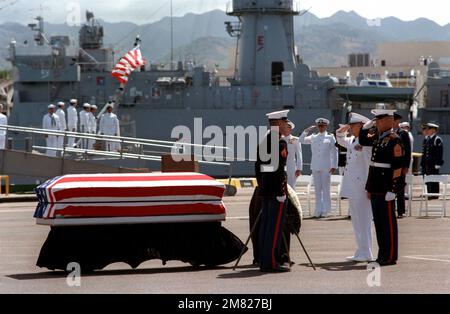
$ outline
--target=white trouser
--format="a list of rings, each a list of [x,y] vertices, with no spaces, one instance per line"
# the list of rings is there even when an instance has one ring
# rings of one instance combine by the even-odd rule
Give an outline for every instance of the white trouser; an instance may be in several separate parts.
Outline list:
[[[6,135],[1,135],[0,138],[0,149],[3,150],[5,149],[6,143]]]
[[[82,138],[81,141],[81,148],[84,149],[89,149],[88,144],[89,140],[84,138]],[[90,134],[90,133],[86,127],[85,126],[81,126],[81,133],[86,134],[84,135]]]
[[[316,198],[316,203],[315,216],[318,217],[328,215],[331,211],[331,194],[330,190],[331,182],[331,175],[328,171],[322,170],[324,171],[313,171],[313,175],[315,188]]]
[[[371,202],[368,198],[361,198],[359,199],[349,199],[349,205],[352,215],[352,223],[356,239],[357,249],[354,255],[354,258],[359,259],[363,261],[373,261],[372,244],[372,224],[373,216]]]
[[[288,183],[290,187],[291,185],[292,189],[296,190],[296,183],[298,178],[295,174],[296,171],[292,171],[294,172],[288,172],[287,176],[288,178]]]
[[[94,146],[96,142],[96,140],[90,139],[88,142],[88,149],[90,150],[94,150]],[[93,132],[91,132],[91,135],[97,135]]]
[[[74,147],[75,143],[75,137],[68,137],[68,140],[67,147],[72,148]],[[77,127],[75,126],[69,126],[69,132],[77,132]],[[76,131],[73,131],[74,130]]]
[[[57,141],[57,148],[63,149],[64,147],[64,138],[65,140],[64,136],[58,136]]]
[[[46,146],[49,148],[57,148],[58,142],[58,137],[56,136],[48,136],[46,140]],[[57,155],[57,151],[53,150],[47,150],[47,156],[52,157],[56,157]]]

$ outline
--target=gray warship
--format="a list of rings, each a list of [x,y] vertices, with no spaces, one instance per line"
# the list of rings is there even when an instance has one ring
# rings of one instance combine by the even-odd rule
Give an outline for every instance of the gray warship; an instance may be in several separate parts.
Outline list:
[[[235,74],[224,82],[218,78],[215,72],[189,62],[173,64],[168,68],[151,63],[132,74],[124,90],[119,92],[119,82],[110,75],[117,59],[112,49],[103,46],[104,30],[92,13],[88,12],[86,23],[80,28],[78,44],[74,45],[68,36],[54,36],[46,38],[43,17],[37,17],[37,23],[29,25],[35,33],[35,43],[26,45],[12,42],[10,46],[10,60],[14,69],[14,105],[10,119],[11,126],[41,127],[42,116],[46,113],[48,104],[75,98],[81,103],[97,104],[101,109],[108,101],[118,99],[117,111],[124,136],[164,140],[171,140],[171,130],[175,127],[181,125],[194,129],[194,118],[202,118],[203,126],[216,125],[225,130],[227,126],[263,126],[267,124],[265,114],[270,111],[291,109],[290,117],[298,126],[296,133],[311,125],[317,117],[328,118],[336,128],[339,123],[345,123],[350,109],[369,115],[375,103],[383,101],[394,107],[413,119],[410,109],[414,102],[415,89],[411,88],[359,88],[342,86],[338,79],[327,76],[320,76],[303,62],[294,39],[294,17],[302,14],[292,0],[234,0],[226,12],[233,19],[225,24],[225,29],[237,42]],[[253,162],[243,160],[233,171],[236,176],[253,176]],[[224,176],[223,170],[209,169],[205,171],[217,176]],[[309,148],[305,146],[305,154],[309,154]]]

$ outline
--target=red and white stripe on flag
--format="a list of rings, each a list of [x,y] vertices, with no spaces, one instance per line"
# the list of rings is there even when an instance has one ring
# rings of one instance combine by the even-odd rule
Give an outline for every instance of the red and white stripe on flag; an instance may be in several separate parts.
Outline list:
[[[116,65],[112,72],[112,76],[116,78],[121,84],[125,84],[128,82],[130,74],[137,68],[145,65],[147,61],[143,58],[139,47],[136,47],[123,56]]]

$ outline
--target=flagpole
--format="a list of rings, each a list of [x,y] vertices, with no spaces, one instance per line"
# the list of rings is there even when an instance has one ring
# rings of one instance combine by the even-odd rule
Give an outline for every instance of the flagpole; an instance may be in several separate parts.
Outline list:
[[[173,24],[173,0],[170,1],[170,6],[171,24],[171,61],[170,68],[172,72],[173,70],[174,55],[173,46],[174,41]]]

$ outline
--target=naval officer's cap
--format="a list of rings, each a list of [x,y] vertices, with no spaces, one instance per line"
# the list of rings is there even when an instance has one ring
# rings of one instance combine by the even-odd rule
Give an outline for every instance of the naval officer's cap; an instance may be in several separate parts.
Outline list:
[[[402,128],[407,128],[405,127],[410,128],[411,128],[411,126],[409,122],[402,122],[404,123],[400,123],[399,127]]]
[[[350,115],[350,119],[349,124],[355,124],[360,123],[364,124],[370,121],[371,120],[361,114],[355,113],[351,113]]]
[[[396,112],[396,110],[379,109],[375,109],[374,111],[373,109],[371,113],[375,116],[375,119],[379,120],[388,117],[394,117],[394,115]]]
[[[86,102],[83,106],[83,108],[88,109],[86,108],[91,108],[91,105],[87,103]]]
[[[52,104],[51,103],[48,107],[48,109],[56,109],[56,106]]]
[[[72,104],[76,104],[79,102],[75,99],[71,99],[70,102]]]
[[[315,123],[318,125],[329,125],[330,123],[331,122],[327,119],[323,118],[319,118],[315,120]]]
[[[440,128],[440,126],[434,123],[427,123],[423,125],[423,128],[438,129]]]
[[[290,111],[291,110],[282,110],[284,111],[279,111],[270,113],[266,115],[270,121],[275,120],[287,120],[288,115]]]
[[[99,108],[95,105],[91,105],[90,108],[96,110]]]
[[[58,107],[65,106],[65,103],[63,102],[58,102],[58,105],[57,103]]]
[[[287,119],[287,123],[291,128],[291,130],[294,130],[295,129],[295,125],[292,121],[288,120]]]

